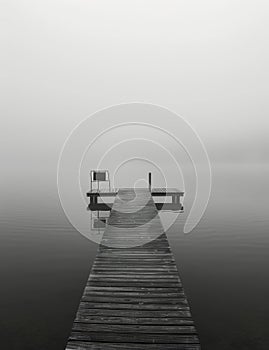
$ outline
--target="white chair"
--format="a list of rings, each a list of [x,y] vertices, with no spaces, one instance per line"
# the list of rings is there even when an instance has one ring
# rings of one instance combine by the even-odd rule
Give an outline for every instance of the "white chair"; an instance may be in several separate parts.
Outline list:
[[[107,170],[92,170],[90,173],[90,189],[92,192],[93,188],[93,183],[97,183],[97,191],[101,190],[100,189],[99,184],[101,182],[108,182],[109,191],[111,190],[110,185],[109,171]]]

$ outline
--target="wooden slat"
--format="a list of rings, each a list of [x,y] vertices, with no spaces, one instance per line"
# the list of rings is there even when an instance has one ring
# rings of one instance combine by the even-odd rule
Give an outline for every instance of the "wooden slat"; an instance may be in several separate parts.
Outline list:
[[[94,286],[90,284],[85,286],[85,291],[90,290],[106,291],[121,292],[137,292],[160,293],[177,292],[181,290],[182,286],[176,288],[150,287],[143,286],[141,287],[136,286],[132,287],[125,286],[121,287],[108,286],[104,287],[100,286]]]
[[[150,304],[143,303],[139,304],[139,303],[134,304],[128,303],[130,304],[120,303],[109,303],[87,302],[82,300],[80,303],[80,308],[105,309],[115,309],[120,310],[124,309],[131,310],[166,310],[164,311],[173,310],[183,310],[188,309],[188,305],[185,298],[185,300],[175,305],[176,304],[157,303],[159,304],[149,303]]]
[[[195,344],[199,343],[198,337],[194,334],[186,335],[188,334],[172,334],[168,333],[166,334],[150,333],[144,334],[136,332],[122,333],[103,332],[85,331],[72,331],[70,336],[70,340],[100,342],[108,342],[135,343],[150,344],[154,343],[169,344],[177,344],[188,343]]]
[[[95,278],[100,279],[98,278],[107,279],[105,278],[113,279],[130,280],[128,279],[137,280],[145,279],[149,280],[153,279],[158,281],[162,279],[172,280],[177,282],[179,280],[177,276],[177,274],[148,274],[148,273],[131,275],[129,274],[110,274],[98,273],[94,273],[96,274],[91,274],[91,276],[90,281]]]
[[[145,297],[137,296],[139,297],[129,296],[116,296],[118,297],[110,296],[96,296],[85,294],[84,294],[81,300],[84,302],[98,303],[121,304],[159,304],[164,305],[162,304],[171,305],[186,305],[186,299],[184,293],[181,297],[169,298],[161,299],[157,297]]]
[[[85,287],[84,296],[100,296],[104,297],[107,296],[117,298],[127,297],[131,297],[156,298],[160,299],[164,298],[167,299],[184,297],[185,295],[183,289],[180,291],[172,293],[170,292],[163,293],[145,292],[134,292],[114,291],[94,291],[90,290],[86,288]]]
[[[96,316],[90,316],[81,314],[76,317],[75,322],[81,322],[93,324],[99,323],[104,324],[113,324],[122,325],[120,324],[127,325],[131,324],[142,325],[193,325],[193,320],[187,317],[183,318],[155,318],[149,317],[151,318],[142,317],[138,318],[130,317],[108,316],[104,316],[100,317],[100,315]]]
[[[161,278],[161,277],[165,276],[170,280],[171,276],[176,277],[178,281],[179,279],[177,270],[173,268],[173,266],[157,264],[153,267],[149,264],[138,265],[127,263],[125,267],[121,269],[120,264],[115,264],[111,263],[110,265],[102,264],[94,264],[92,268],[92,278],[97,277],[104,276],[110,276],[111,278],[115,277],[133,275],[134,279],[136,277],[155,275]]]
[[[96,342],[70,341],[67,346],[66,350],[200,350],[200,345],[198,344],[160,344],[143,344],[143,345],[135,343],[124,343],[126,344],[118,343],[111,343],[113,342],[105,343],[106,342],[98,343]]]
[[[191,325],[154,325],[150,324],[146,325],[132,324],[120,324],[96,323],[74,322],[73,329],[74,331],[89,332],[105,332],[118,333],[122,333],[127,334],[125,333],[158,334],[191,334],[195,333],[195,328]]]
[[[147,190],[142,190],[137,199],[133,190],[118,190],[116,198],[102,240],[79,306],[66,349],[79,349],[112,350],[116,349],[175,350],[199,350],[200,346],[196,330],[191,316],[189,307],[169,244],[151,195]],[[130,244],[138,244],[132,248],[128,248]],[[156,195],[165,193],[161,189]]]
[[[159,281],[145,281],[147,280],[139,281],[109,281],[97,280],[95,281],[86,282],[90,285],[95,286],[111,287],[109,286],[116,287],[139,287],[154,288],[158,287],[170,289],[171,288],[175,288],[183,286],[179,283],[174,283],[170,282],[170,283]]]
[[[151,319],[160,318],[171,318],[178,319],[184,317],[191,317],[189,308],[182,310],[143,310],[139,309],[137,310],[133,310],[130,314],[130,310],[108,309],[90,309],[84,308],[80,305],[78,310],[77,317],[84,316],[98,316],[101,318],[105,316],[130,317],[130,316],[135,319],[138,318],[153,318]]]

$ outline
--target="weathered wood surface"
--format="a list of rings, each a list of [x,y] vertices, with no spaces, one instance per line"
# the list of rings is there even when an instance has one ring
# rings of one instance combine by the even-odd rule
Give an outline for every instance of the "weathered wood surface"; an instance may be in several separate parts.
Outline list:
[[[66,349],[121,350],[141,349],[150,350],[200,350],[198,336],[190,313],[190,309],[179,277],[174,258],[171,252],[168,241],[159,217],[157,209],[148,190],[141,190],[138,195],[132,190],[119,190],[115,199],[108,223],[79,306]]]
[[[162,202],[156,202],[155,205],[158,210],[183,210],[183,206],[180,202],[180,197],[184,195],[184,192],[175,188],[152,188],[150,192],[152,197],[171,197],[172,203],[165,202],[161,203]],[[88,206],[88,210],[97,211],[109,211],[113,208],[113,203],[103,202],[97,201],[100,196],[103,200],[106,197],[114,197],[118,195],[120,190],[115,188],[110,190],[106,189],[99,189],[90,190],[86,195],[90,198],[90,202]],[[130,192],[133,189],[129,189]]]
[[[167,195],[180,194],[182,197],[184,194],[184,192],[176,188],[152,188],[151,190],[151,194],[154,196],[160,196]],[[120,189],[118,188],[114,188],[110,190],[102,188],[100,189],[95,189],[89,190],[86,194],[89,198],[92,194],[96,194],[99,196],[116,196],[118,193]]]

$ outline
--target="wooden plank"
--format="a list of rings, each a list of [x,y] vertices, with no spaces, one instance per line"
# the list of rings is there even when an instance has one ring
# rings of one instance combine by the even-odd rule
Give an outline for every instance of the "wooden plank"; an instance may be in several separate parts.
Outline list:
[[[177,275],[178,274],[157,274],[159,273],[151,274],[145,273],[135,274],[131,275],[127,273],[128,274],[105,274],[101,272],[102,273],[96,273],[91,275],[90,281],[95,278],[99,279],[100,278],[105,279],[110,278],[108,279],[113,279],[130,280],[128,279],[137,280],[144,279],[149,280],[153,279],[158,281],[163,279],[174,280],[177,282],[179,279]]]
[[[96,323],[107,324],[127,325],[131,324],[150,325],[193,325],[193,320],[187,317],[183,318],[156,318],[148,317],[150,318],[142,317],[138,318],[130,317],[108,316],[104,316],[100,317],[100,315],[96,316],[92,316],[81,314],[76,316],[75,322],[91,323],[96,324]]]
[[[106,309],[94,309],[84,308],[80,305],[78,310],[77,317],[84,316],[98,316],[101,318],[105,316],[129,317],[135,318],[153,318],[151,319],[160,318],[176,318],[174,319],[185,317],[191,317],[189,308],[182,310],[143,310],[139,309],[130,311],[131,310]]]
[[[127,273],[138,272],[144,272],[149,273],[154,272],[152,273],[164,272],[169,273],[176,272],[177,274],[177,269],[175,266],[167,267],[157,267],[149,265],[141,268],[142,267],[137,267],[129,266],[131,267],[113,266],[108,266],[104,267],[100,266],[94,264],[92,270],[92,271],[97,272],[110,273],[110,271],[115,272]]]
[[[186,301],[186,299],[183,300],[178,302],[178,304],[173,304],[161,303],[157,304],[151,303],[148,304],[144,303],[139,304],[139,303],[135,304],[115,303],[102,303],[83,301],[83,299],[80,303],[80,308],[102,309],[115,309],[120,310],[124,309],[131,310],[166,310],[164,311],[173,310],[183,310],[188,309],[188,305]]]
[[[176,350],[199,350],[200,346],[196,330],[190,313],[190,309],[180,280],[174,258],[164,231],[155,205],[149,192],[144,189],[137,197],[133,190],[118,190],[112,210],[94,263],[82,297],[79,306],[66,349],[82,349],[111,350],[115,349]],[[137,245],[133,249],[129,247],[130,243]],[[165,194],[161,189],[156,195]]]
[[[129,343],[127,342],[136,343],[147,343],[151,344],[153,343],[170,344],[174,343],[175,344],[191,343],[192,344],[199,343],[198,337],[194,334],[187,335],[185,334],[166,334],[150,333],[144,334],[135,332],[133,333],[126,333],[98,332],[90,331],[92,332],[82,331],[72,331],[70,336],[70,340],[100,342],[116,342]]]
[[[85,288],[85,290],[83,296],[101,296],[105,297],[107,296],[116,298],[129,297],[133,297],[152,298],[156,298],[160,299],[165,298],[165,299],[170,298],[176,298],[185,297],[185,295],[183,289],[182,290],[174,293],[164,293],[144,292],[136,292],[110,291],[92,291]]]
[[[109,281],[97,280],[95,281],[89,281],[88,280],[87,285],[97,286],[110,287],[110,286],[117,287],[126,287],[124,286],[131,287],[139,287],[154,288],[156,287],[167,288],[167,289],[180,287],[183,285],[180,283],[176,283],[168,282],[170,283],[157,281],[145,281],[147,280],[139,281]]]
[[[180,305],[184,304],[185,305],[187,304],[186,299],[184,294],[181,295],[181,297],[178,296],[174,298],[169,298],[161,299],[157,297],[140,297],[142,296],[134,297],[133,295],[129,296],[119,296],[115,297],[111,296],[95,296],[86,294],[85,293],[80,301],[87,302],[95,303],[124,304],[159,304],[164,305],[162,304],[171,305],[169,304],[176,305]]]
[[[66,350],[123,350],[200,350],[200,344],[166,344],[144,344],[142,349],[141,344],[133,343],[111,343],[113,342],[106,343],[102,342],[102,343],[91,342],[75,341],[70,341],[67,346]]]
[[[137,278],[143,277],[155,278],[157,277],[162,278],[171,279],[171,278],[179,280],[179,279],[176,272],[174,271],[171,272],[167,271],[155,271],[153,270],[144,272],[135,270],[129,271],[119,271],[115,270],[109,271],[102,271],[104,270],[99,271],[94,269],[93,271],[92,269],[93,276],[100,277],[100,278],[105,277],[120,277]]]
[[[101,291],[110,292],[108,291],[115,292],[128,292],[157,293],[167,294],[168,293],[175,293],[182,290],[182,286],[175,288],[170,288],[164,287],[166,288],[158,287],[146,287],[144,286],[140,287],[136,286],[132,287],[125,286],[121,287],[108,286],[104,287],[100,286],[93,286],[90,284],[85,286],[85,293],[89,290],[94,291]]]
[[[119,267],[123,266],[125,268],[131,268],[129,267],[138,268],[136,267],[141,268],[153,267],[153,266],[158,268],[163,267],[161,268],[169,267],[173,267],[175,266],[175,262],[170,260],[154,261],[142,261],[138,259],[137,259],[123,263],[119,261],[105,261],[95,262],[93,266],[104,267],[108,268],[111,267]]]
[[[154,325],[150,324],[146,325],[132,324],[124,324],[117,325],[119,324],[98,323],[94,323],[74,322],[73,329],[74,331],[87,332],[101,332],[124,333],[144,333],[149,334],[147,333],[154,334],[191,334],[195,333],[195,328],[191,325]]]

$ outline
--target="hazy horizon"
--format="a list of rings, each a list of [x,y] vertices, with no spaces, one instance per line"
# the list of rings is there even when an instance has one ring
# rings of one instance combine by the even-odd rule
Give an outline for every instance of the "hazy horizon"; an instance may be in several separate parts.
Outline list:
[[[1,10],[2,23],[1,66],[2,73],[1,92],[3,99],[1,106],[1,148],[3,168],[12,165],[10,171],[37,166],[50,167],[54,170],[63,143],[74,127],[85,118],[98,110],[111,105],[136,101],[161,105],[179,114],[189,122],[199,135],[206,146],[211,162],[269,163],[268,132],[269,127],[267,90],[268,74],[268,35],[269,25],[267,20],[268,6],[267,2],[238,1],[213,2],[209,1],[151,1],[134,3],[101,1],[96,2],[51,0],[44,2],[34,0],[20,1],[2,1]]]
[[[151,131],[146,135],[177,154],[182,164],[186,189],[184,201],[185,211],[169,230],[168,235],[204,349],[268,350],[268,263],[268,243],[269,106],[268,102],[269,54],[268,38],[269,28],[269,5],[267,1],[159,0],[114,1],[56,0],[2,0],[1,5],[1,55],[0,59],[1,125],[0,135],[1,175],[0,187],[2,196],[0,216],[1,225],[0,264],[1,275],[0,306],[2,316],[0,320],[1,342],[5,349],[58,350],[64,347],[98,246],[80,234],[72,227],[61,207],[57,187],[57,164],[63,144],[74,128],[87,117],[110,106],[138,102],[162,106],[183,117],[198,134],[205,146],[212,166],[212,192],[206,212],[192,233],[184,236],[182,228],[194,198],[195,178],[189,169],[184,157],[168,140]],[[114,150],[118,158],[107,157],[104,166],[114,168],[127,157],[143,156],[156,161],[167,172],[168,186],[181,186],[182,178],[176,175],[169,157],[144,141],[139,144],[131,143],[120,151]],[[134,160],[130,167],[123,167],[116,184],[125,186],[152,171],[154,184],[160,185],[163,180],[157,169],[152,170],[148,164]],[[105,152],[106,146],[121,137],[146,137],[138,127],[122,136],[119,132],[100,140],[100,149]],[[82,166],[82,191],[84,195],[88,185],[88,173],[92,166],[92,154],[86,154]],[[85,204],[75,208],[81,212],[90,228],[90,216]],[[161,213],[163,225],[170,221],[172,213]],[[174,128],[175,134],[181,130],[180,124]],[[156,124],[162,119],[156,116]],[[74,161],[70,153],[70,165]],[[65,179],[70,179],[67,171]]]

